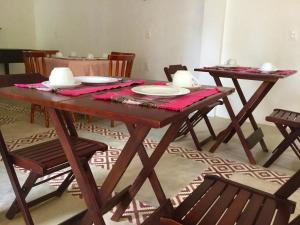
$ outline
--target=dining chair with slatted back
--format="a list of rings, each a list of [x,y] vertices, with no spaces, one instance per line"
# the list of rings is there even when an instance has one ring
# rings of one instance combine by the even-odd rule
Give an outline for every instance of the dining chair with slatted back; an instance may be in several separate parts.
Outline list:
[[[286,182],[276,193],[272,194],[235,182],[215,176],[206,176],[203,183],[192,192],[177,208],[173,208],[171,201],[167,201],[164,205],[157,209],[142,225],[231,225],[299,225],[300,215],[298,215],[290,222],[290,216],[294,213],[296,204],[288,199],[300,186],[300,169],[295,175]]]
[[[29,210],[30,208],[55,197],[60,197],[68,187],[74,179],[74,175],[71,169],[68,169],[69,165],[59,140],[52,140],[39,144],[12,151],[9,151],[5,143],[5,142],[0,129],[0,153],[16,197],[6,214],[7,219],[13,219],[18,212],[21,212],[24,218],[26,225],[33,225],[34,223]],[[70,138],[76,154],[84,165],[89,168],[88,166],[88,162],[97,150],[103,152],[107,150],[107,145],[103,143],[81,138],[75,135]],[[25,201],[27,196],[33,187],[37,186],[57,177],[65,177],[65,178],[59,187],[54,191],[29,202]],[[16,174],[16,167],[22,168],[29,172],[28,177],[22,187]],[[62,116],[67,120],[71,120],[70,116],[66,114]],[[38,181],[39,177],[44,179]]]
[[[134,54],[136,53],[121,52],[112,51],[110,54],[111,55],[127,55],[132,57],[132,60],[129,61],[128,68],[129,77],[130,77],[132,70],[134,60],[136,55]]]
[[[187,117],[186,121],[181,127],[178,132],[178,133],[175,138],[176,139],[180,137],[184,136],[190,133],[197,149],[201,151],[201,147],[212,139],[216,139],[216,136],[213,128],[209,119],[207,115],[212,109],[218,105],[224,104],[221,102],[223,101],[219,101],[215,103],[195,112],[191,114]],[[196,132],[195,134],[194,128],[203,118],[205,122],[210,133],[210,136],[204,139],[200,142],[197,137]],[[171,65],[167,67],[164,68],[164,71],[167,78],[169,82],[172,82],[172,77],[177,71],[182,70],[188,70],[186,66],[184,65],[179,64],[175,65]]]
[[[134,53],[114,52],[110,52],[112,53],[108,56],[109,62],[109,74],[110,76],[123,77],[129,78],[131,75],[133,64],[135,58],[135,54]],[[111,127],[114,127],[115,125],[114,121],[112,119],[111,121]]]
[[[127,77],[127,78],[131,76],[132,66],[133,68],[133,63],[135,58],[135,54],[131,54],[127,53],[129,54],[111,54],[108,56],[109,62],[109,74],[110,76],[123,77]]]
[[[59,51],[55,50],[38,50],[34,51],[24,51],[23,54],[25,66],[26,73],[29,74],[40,74],[46,77],[48,77],[48,71],[46,71],[46,67],[45,63],[44,58],[52,55],[57,53]],[[36,104],[32,104],[31,106],[30,121],[32,123],[34,123],[35,113],[36,111],[41,112],[44,116],[45,126],[49,128],[49,116],[48,111],[45,109],[46,108]]]

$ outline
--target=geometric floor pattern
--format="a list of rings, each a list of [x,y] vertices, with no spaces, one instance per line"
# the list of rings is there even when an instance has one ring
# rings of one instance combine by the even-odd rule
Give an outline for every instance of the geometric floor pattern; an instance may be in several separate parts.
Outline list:
[[[284,183],[289,177],[285,175],[272,171],[266,169],[259,166],[250,165],[246,163],[229,160],[219,157],[215,154],[200,152],[196,150],[178,146],[174,142],[167,148],[167,153],[179,156],[204,163],[210,167],[197,177],[188,185],[180,191],[177,195],[172,198],[173,205],[176,206],[181,202],[199,185],[203,182],[204,176],[209,174],[216,175],[227,178],[237,172],[280,184]],[[92,123],[77,122],[76,125],[77,130],[108,137],[118,140],[126,141],[129,138],[128,133],[117,131],[112,128],[108,128],[100,127]],[[47,131],[34,134],[30,136],[7,141],[7,145],[10,151],[29,145],[55,138],[56,136],[54,129],[48,129]],[[135,224],[139,224],[143,222],[143,220],[155,210],[155,208],[139,201],[134,200],[126,211],[123,217]],[[97,152],[91,160],[91,164],[106,170],[110,170],[114,164],[122,149],[117,149],[109,146],[109,150],[105,153]],[[5,111],[23,113],[28,110],[21,107],[0,103],[0,112],[4,110]],[[11,117],[6,114],[0,113],[0,125],[14,122],[15,118]],[[154,140],[147,138],[144,143],[145,148],[154,150],[158,144],[158,140]],[[81,196],[76,181],[70,186],[69,191],[75,196]],[[64,177],[59,177],[50,181],[50,185],[57,186],[61,183]]]
[[[205,153],[171,144],[166,151],[170,154],[175,154],[179,156],[204,163],[210,167],[197,177],[188,185],[177,194],[172,200],[173,205],[176,206],[181,202],[197,187],[202,183],[205,175],[216,175],[227,178],[237,172],[245,174],[265,180],[281,184],[285,182],[289,177],[285,175],[272,171],[266,169],[259,166],[255,166],[240,162],[224,159],[209,153]],[[123,216],[131,222],[135,224],[139,224],[156,209],[151,206],[135,200],[130,205]],[[12,151],[21,147],[48,140],[56,137],[56,133],[53,129],[49,129],[48,131],[32,135],[29,137],[15,139],[7,142],[8,148]],[[107,152],[97,152],[89,163],[102,169],[110,170],[119,156],[121,149],[110,147]],[[94,124],[90,124],[79,122],[75,125],[78,131],[85,131],[98,134],[105,136],[109,136],[114,139],[126,141],[129,137],[127,133],[125,133],[111,129],[100,127]],[[158,144],[157,140],[146,139],[144,143],[145,148],[154,150]],[[68,190],[75,196],[80,196],[80,191],[75,180]],[[57,186],[63,181],[64,176],[49,181],[50,185]]]

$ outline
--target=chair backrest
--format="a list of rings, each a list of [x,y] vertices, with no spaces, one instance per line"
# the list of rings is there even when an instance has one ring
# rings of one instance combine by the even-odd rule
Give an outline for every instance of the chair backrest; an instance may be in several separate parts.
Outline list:
[[[58,52],[57,50],[37,50],[35,51],[24,51],[23,54],[25,66],[26,73],[30,73],[31,74],[36,73],[34,74],[38,73],[44,76],[48,76],[46,69],[44,58],[52,55]]]
[[[170,65],[169,67],[165,67],[164,70],[164,71],[169,82],[172,82],[172,75],[176,73],[177,71],[182,70],[188,70],[186,66],[179,64],[177,65]]]
[[[112,76],[126,77],[130,77],[133,65],[134,57],[135,59],[135,54],[131,53],[127,53],[125,54],[111,54],[108,56],[109,62],[109,75]],[[117,52],[112,52],[115,53]]]

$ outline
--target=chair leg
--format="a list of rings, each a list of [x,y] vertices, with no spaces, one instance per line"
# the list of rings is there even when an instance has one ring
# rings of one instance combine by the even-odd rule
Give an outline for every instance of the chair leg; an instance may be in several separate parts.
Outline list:
[[[34,185],[36,181],[36,180],[40,177],[33,173],[30,173],[28,177],[23,185],[21,189],[22,191],[22,195],[24,199],[25,200],[28,194]],[[11,220],[12,219],[13,219],[16,214],[20,211],[17,200],[16,198],[10,207],[6,214],[6,217]]]
[[[16,200],[18,204],[19,210],[22,212],[24,220],[26,225],[34,225],[32,218],[29,211],[28,206],[25,200],[25,196],[24,195],[17,176],[12,163],[11,163],[7,160],[3,159],[5,165],[13,188],[16,196]]]
[[[187,126],[191,135],[195,145],[198,151],[201,151],[202,149],[198,139],[191,123],[189,119],[187,117],[186,122]]]
[[[282,153],[290,146],[292,142],[294,142],[297,137],[300,135],[298,134],[300,131],[298,132],[294,132],[290,134],[289,135],[289,136],[284,139],[276,148],[272,154],[272,155],[268,161],[262,166],[266,167],[269,167],[273,162],[277,160]]]
[[[44,114],[45,125],[48,129],[49,127],[50,119],[48,111],[45,107],[43,110]]]
[[[211,135],[214,140],[216,139],[216,135],[212,126],[208,117],[206,116],[208,115],[204,115],[203,117],[205,121],[209,131]]]
[[[300,223],[300,215],[298,215],[295,219],[290,222],[289,225],[299,225]]]
[[[34,117],[36,105],[35,104],[31,104],[30,120],[30,123],[34,123]]]
[[[112,128],[115,127],[115,121],[113,120],[111,120],[111,126]]]
[[[57,197],[60,197],[65,191],[75,178],[75,177],[72,171],[71,171],[62,183],[58,188],[56,192],[57,192]]]

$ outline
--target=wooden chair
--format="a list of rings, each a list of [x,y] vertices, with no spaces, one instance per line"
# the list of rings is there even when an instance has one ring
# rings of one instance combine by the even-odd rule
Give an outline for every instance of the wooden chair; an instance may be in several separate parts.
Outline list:
[[[241,184],[215,176],[206,176],[204,182],[177,207],[174,209],[170,200],[154,212],[142,225],[236,225],[300,225],[300,214],[294,220],[289,223],[290,215],[294,213],[295,207],[295,203],[287,199],[288,197],[300,187],[300,170],[274,194],[270,194]]]
[[[209,119],[207,115],[215,106],[223,104],[222,103],[222,101],[218,101],[218,102],[207,107],[203,109],[191,114],[186,120],[186,121],[181,127],[175,139],[180,138],[178,137],[184,136],[190,133],[192,137],[196,147],[199,150],[201,150],[201,147],[212,139],[216,139],[216,136]],[[199,141],[194,130],[194,128],[203,118],[211,135],[200,142]],[[170,65],[169,67],[165,67],[164,70],[166,76],[169,82],[172,82],[172,75],[176,73],[177,71],[182,70],[187,70],[187,67],[183,65]]]
[[[44,58],[52,55],[58,52],[57,50],[37,50],[35,51],[24,51],[23,54],[25,66],[26,73],[31,74],[35,74],[37,73],[42,75],[46,77],[50,74],[47,74]],[[30,123],[34,123],[35,112],[37,111],[43,113],[44,115],[45,126],[49,128],[49,115],[45,107],[36,104],[32,104],[31,106]]]
[[[135,53],[134,53],[118,52],[114,51],[109,54],[111,55],[122,55],[131,56],[131,58],[128,63],[128,77],[132,76],[131,75],[132,70],[133,66],[133,64],[135,57]]]
[[[300,113],[285,110],[281,109],[275,109],[272,114],[266,117],[267,121],[275,123],[276,126],[283,136],[284,140],[277,146],[273,152],[272,156],[269,159],[263,166],[268,167],[273,164],[272,163],[278,159],[281,154],[290,146],[291,148],[299,159],[300,159],[300,150],[297,144],[297,141],[299,145],[300,139]]]
[[[109,75],[112,76],[121,77],[125,77],[129,78],[131,76],[132,66],[133,68],[133,63],[135,56],[135,54],[131,53],[123,53],[123,54],[114,52],[112,52],[116,54],[111,54],[108,57],[109,61]]]
[[[33,224],[28,208],[29,208],[55,196],[59,197],[67,188],[69,184],[73,181],[74,177],[72,172],[68,170],[41,182],[35,182],[38,178],[48,174],[49,175],[62,169],[67,169],[68,164],[58,140],[51,141],[11,152],[8,151],[3,138],[2,134],[0,129],[0,154],[8,173],[11,183],[16,194],[16,199],[11,206],[7,213],[7,217],[12,219],[20,210],[22,212],[27,225]],[[66,178],[57,190],[51,193],[45,195],[31,202],[26,203],[25,199],[32,187],[36,186],[56,177],[64,175],[63,174],[68,174]],[[77,137],[73,137],[72,141],[76,147],[75,148],[78,153],[85,162],[92,157],[95,151],[106,151],[107,147],[105,144]],[[39,74],[27,74],[25,77],[24,74],[15,74],[11,75],[4,75],[0,76],[0,87],[5,87],[12,86],[16,83],[25,83],[27,84],[41,82],[46,80],[46,78]],[[26,169],[31,172],[22,188],[16,176],[15,170],[13,165],[15,165]],[[66,114],[63,118],[70,120],[70,119]]]
[[[60,140],[53,140],[43,143],[21,149],[15,151],[9,152],[5,144],[1,131],[0,132],[0,152],[16,197],[5,216],[9,219],[13,219],[16,214],[21,211],[23,215],[26,225],[34,225],[33,221],[29,211],[30,207],[34,206],[54,197],[60,197],[74,179],[74,176],[71,169],[62,171],[62,172],[42,181],[36,181],[40,178],[54,173],[60,171],[69,167],[66,157],[59,141]],[[71,139],[74,149],[82,162],[86,166],[88,166],[88,162],[96,151],[106,151],[108,146],[102,143],[74,136]],[[67,174],[66,178],[56,190],[50,193],[44,195],[30,202],[26,202],[26,197],[33,187],[49,181],[49,180],[63,175]],[[14,166],[20,167],[30,171],[29,175],[22,188],[18,180]],[[67,117],[65,114],[65,121]]]
[[[109,74],[110,76],[123,77],[129,78],[131,75],[133,64],[135,58],[135,54],[133,53],[114,52],[110,52],[112,53],[108,56],[109,62]],[[115,127],[113,126],[115,125],[113,120],[111,120],[111,127]]]

